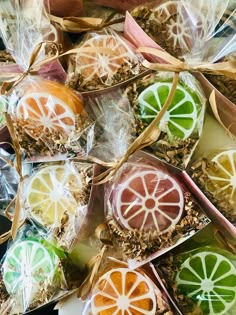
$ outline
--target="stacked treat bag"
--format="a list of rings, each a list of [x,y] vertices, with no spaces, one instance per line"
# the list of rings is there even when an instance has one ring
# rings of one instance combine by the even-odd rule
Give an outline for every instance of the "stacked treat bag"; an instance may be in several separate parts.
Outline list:
[[[142,10],[146,10],[146,21],[142,20],[149,32],[161,46],[174,56],[186,60],[188,64],[197,66],[202,63],[212,63],[214,68],[220,70],[220,65],[223,65],[223,70],[221,74],[226,74],[228,70],[235,70],[235,61],[234,54],[236,50],[235,43],[235,21],[234,17],[236,8],[233,2],[224,2],[214,3],[210,1],[206,4],[202,1],[197,4],[193,2],[180,1],[179,3],[165,3],[161,4],[154,9],[143,8]],[[191,167],[190,174],[205,194],[215,206],[208,206],[210,210],[208,214],[216,222],[222,224],[232,239],[235,243],[236,232],[235,227],[235,185],[234,181],[235,171],[235,152],[234,145],[231,147],[225,146],[204,154],[199,161],[195,162]],[[211,94],[210,101],[213,112],[221,124],[225,125],[231,135],[235,133],[234,110],[236,81],[235,80],[235,71],[230,77],[214,74],[207,74],[206,76],[215,87],[215,94]],[[198,74],[196,76],[203,85],[203,87],[208,95],[213,88],[202,75]],[[134,16],[138,15],[139,8],[133,11]],[[227,66],[226,61],[230,61]]]
[[[6,117],[17,156],[16,170],[19,182],[18,189],[11,197],[15,202],[13,213],[12,239],[1,263],[1,314],[21,314],[64,296],[70,290],[80,287],[72,304],[73,311],[82,314],[174,314],[176,305],[172,309],[170,305],[175,297],[183,314],[191,314],[193,309],[198,314],[233,314],[235,295],[234,259],[224,250],[197,246],[192,237],[202,233],[209,220],[204,211],[206,207],[215,208],[193,182],[184,169],[192,164],[193,156],[202,134],[206,103],[206,99],[198,80],[188,72],[177,73],[167,72],[155,72],[150,70],[165,70],[144,62],[144,57],[151,61],[163,61],[167,55],[152,56],[147,49],[143,56],[135,48],[142,46],[158,48],[157,44],[148,37],[150,27],[163,20],[169,21],[171,26],[185,22],[197,40],[193,42],[185,33],[178,51],[168,51],[179,58],[183,57],[192,65],[193,56],[196,63],[209,53],[215,56],[209,62],[217,61],[216,55],[211,50],[213,41],[221,58],[226,54],[220,50],[223,44],[227,53],[231,52],[233,40],[231,18],[221,25],[223,13],[228,6],[228,2],[217,6],[210,19],[203,20],[197,31],[191,26],[201,15],[198,11],[209,12],[212,2],[207,4],[182,1],[149,1],[146,8],[138,7],[131,12],[148,34],[142,31],[128,13],[124,25],[120,13],[116,22],[116,12],[100,8],[95,19],[68,18],[62,20],[47,14],[43,7],[43,1],[33,2],[11,0],[1,4],[1,30],[5,45],[15,58],[17,70],[9,77],[7,72],[1,77],[2,82],[7,81],[10,85],[3,84],[4,102],[8,111]],[[234,199],[234,174],[218,183],[223,171],[234,171],[234,151],[230,150],[225,156],[217,154],[206,169],[203,162],[193,175],[212,193],[222,201],[222,190]],[[186,246],[185,254],[176,260],[177,267],[171,266],[171,276],[178,269],[174,278],[179,291],[170,296],[160,280],[160,276],[164,278],[158,268],[151,270],[149,262],[154,259],[155,267],[165,259],[164,253],[174,249],[179,253]],[[199,267],[195,262],[206,258],[205,264],[217,274],[217,281],[221,281],[222,269],[229,274],[229,282],[214,286],[204,273],[208,274],[208,267],[203,268],[200,293],[194,291],[186,285],[186,268],[198,269],[190,275],[191,287]],[[72,26],[74,32],[82,29],[84,34],[77,36],[73,50],[62,53],[68,47],[54,43],[60,40],[55,30],[61,25],[62,30]],[[109,4],[96,0],[95,3],[123,9],[136,7],[139,1],[121,1]],[[38,162],[26,177],[22,172],[21,157],[22,152],[29,160]],[[197,47],[207,38],[206,45],[199,58]],[[67,307],[68,303],[62,302],[60,311],[71,312]],[[167,38],[162,22],[161,35],[155,40]],[[194,303],[195,295],[206,302]],[[215,302],[207,303],[213,291]],[[40,17],[36,20],[32,10],[38,11]],[[191,244],[193,252],[189,252],[187,241]],[[147,146],[148,153],[138,151]],[[59,61],[64,61],[65,72]],[[89,261],[90,271],[84,265]],[[187,259],[190,254],[194,262]],[[200,169],[209,172],[201,174]],[[231,200],[226,206],[232,207]],[[219,266],[218,260],[222,262],[223,267]],[[81,15],[79,10],[73,15]],[[52,26],[49,17],[55,22]]]
[[[7,48],[12,52],[21,68],[25,70],[24,74],[19,76],[8,98],[8,111],[12,118],[18,140],[25,154],[33,160],[49,156],[55,156],[86,155],[93,145],[94,129],[99,122],[100,117],[91,117],[81,96],[71,89],[61,85],[65,80],[63,67],[58,73],[58,46],[53,42],[47,42],[41,45],[42,40],[47,41],[41,33],[45,28],[45,18],[50,27],[46,14],[43,10],[42,25],[31,25],[32,31],[28,33],[25,41],[20,41],[20,34],[26,30],[26,26],[31,23],[27,9],[27,1],[23,11],[17,10],[14,22],[10,21],[15,27],[10,33],[3,28],[3,36]],[[65,84],[80,91],[103,89],[137,75],[143,70],[140,60],[140,55],[135,53],[133,47],[122,36],[111,29],[106,28],[98,33],[92,32],[88,33],[81,42],[70,51],[68,51],[63,55],[74,54],[68,58],[68,74]],[[6,12],[11,12],[12,8],[9,3],[5,8]],[[10,22],[3,18],[2,24]],[[127,72],[127,76],[123,76],[123,71]],[[31,64],[26,64],[29,57]],[[13,45],[11,37],[15,37]],[[26,73],[32,74],[26,76]]]
[[[16,196],[6,196],[13,198],[11,213],[6,216],[13,215],[13,224],[11,230],[3,235],[1,241],[12,235],[13,239],[10,243],[1,265],[1,314],[20,314],[39,307],[79,286],[86,275],[86,270],[79,274],[77,268],[73,266],[68,254],[76,240],[86,239],[93,232],[91,222],[87,222],[91,209],[89,203],[91,197],[97,203],[91,190],[91,180],[93,173],[93,165],[88,163],[63,161],[56,163],[54,159],[46,158],[47,163],[38,165],[26,177],[22,171],[21,154],[27,151],[29,156],[41,159],[39,148],[44,152],[44,139],[54,145],[52,132],[56,130],[61,138],[66,131],[73,132],[75,128],[75,116],[82,112],[86,116],[80,97],[70,89],[64,86],[66,74],[60,63],[54,56],[60,53],[54,49],[59,47],[55,42],[54,32],[55,28],[50,24],[41,2],[34,3],[36,7],[32,7],[30,2],[8,1],[1,4],[1,32],[6,46],[13,55],[17,63],[15,72],[11,73],[13,78],[7,86],[5,98],[8,111],[6,118],[16,152],[17,162],[15,167],[18,186],[18,190],[14,192]],[[40,66],[35,76],[31,75],[35,62]],[[34,9],[38,9],[39,19],[35,20]],[[9,78],[9,71],[2,76],[2,81]],[[50,41],[50,45],[41,45],[41,41]],[[19,231],[18,228],[27,220],[30,225],[23,225]],[[9,171],[8,176],[8,189],[11,183]],[[50,151],[51,155],[62,152],[58,151]],[[6,182],[0,181],[6,191]],[[46,58],[48,62],[43,65],[41,62]],[[45,144],[45,148],[51,149],[50,145]],[[3,93],[6,84],[2,86]]]
[[[216,104],[212,106],[217,108],[221,120],[229,130],[235,133],[235,124],[231,117],[234,112],[235,94],[235,74],[232,73],[230,77],[224,75],[235,67],[234,53],[235,51],[235,5],[234,1],[197,1],[162,1],[160,0],[137,7],[131,13],[142,29],[160,46],[158,47],[149,41],[145,42],[145,38],[140,36],[137,41],[139,46],[146,46],[163,49],[178,59],[183,60],[194,69],[203,69],[204,73],[204,66],[209,65],[208,69],[216,69],[216,74],[206,74],[206,77],[196,73],[196,76],[202,84],[207,95],[209,97],[215,86],[216,100]],[[167,56],[161,56],[158,61],[163,61],[177,65],[176,60],[172,60]],[[135,40],[138,35],[131,31],[131,36]],[[229,61],[228,65],[220,63],[225,61]],[[212,68],[209,64],[215,64]]]
[[[146,56],[150,61],[162,63],[162,65],[145,62],[145,65],[151,69],[172,69],[176,71],[182,71],[189,68],[200,81],[209,98],[212,111],[219,122],[233,137],[234,129],[234,104],[229,104],[229,100],[222,96],[219,97],[219,91],[211,89],[202,74],[196,72],[210,73],[209,77],[217,77],[226,82],[230,81],[229,88],[235,85],[235,65],[232,53],[235,53],[235,37],[234,4],[230,2],[220,2],[217,6],[211,1],[205,4],[203,2],[195,3],[182,1],[178,2],[161,1],[138,7],[131,12],[140,25],[151,37],[147,36],[128,13],[126,23],[126,35],[138,46],[146,46],[146,48],[141,48],[140,51],[152,54]],[[234,151],[227,148],[204,155],[204,160],[191,168],[191,175],[197,182],[206,195],[213,203],[209,202],[186,174],[185,179],[192,190],[202,200],[209,210],[208,215],[216,222],[223,226],[231,238],[235,241],[234,188]],[[172,164],[171,157],[166,154],[160,158],[169,159]],[[183,59],[186,63],[183,63],[170,55]],[[165,53],[162,48],[166,49],[171,55]],[[171,63],[166,65],[162,62]],[[205,20],[205,16],[210,17]],[[223,58],[227,59],[221,62]]]
[[[106,112],[102,106],[95,111],[91,111],[91,116],[96,120],[96,124],[90,119],[89,114],[85,111],[82,99],[76,92],[62,84],[65,80],[63,69],[54,55],[57,51],[53,51],[51,55],[47,54],[48,45],[40,45],[41,41],[45,40],[41,33],[49,24],[47,17],[42,6],[42,26],[40,20],[34,25],[28,1],[19,5],[19,1],[6,2],[3,8],[6,14],[2,15],[2,23],[5,27],[2,32],[6,47],[11,51],[20,67],[19,74],[12,86],[7,85],[6,98],[8,114],[6,115],[18,158],[22,152],[35,161],[44,163],[36,166],[27,177],[23,176],[19,163],[16,168],[19,173],[20,183],[15,200],[13,226],[11,232],[14,239],[3,260],[2,269],[2,285],[3,299],[1,303],[1,311],[5,314],[21,313],[38,307],[53,299],[65,294],[72,288],[67,282],[76,280],[77,287],[86,275],[86,270],[79,276],[72,270],[72,275],[61,269],[61,257],[70,265],[69,251],[77,264],[83,265],[81,258],[88,249],[88,243],[90,253],[86,256],[92,256],[101,245],[98,241],[89,238],[94,232],[93,227],[99,224],[101,220],[99,212],[99,206],[96,199],[96,187],[91,188],[92,178],[97,168],[90,163],[66,160],[60,153],[75,153],[83,155],[91,150],[100,154],[94,156],[100,158],[104,152],[99,146],[99,140],[106,150],[112,142],[112,133],[117,145],[122,145],[116,157],[122,156],[132,138],[132,115],[129,107],[113,98],[112,103],[107,106]],[[26,220],[31,224],[25,240],[25,232],[21,235],[21,230],[17,233],[17,227]],[[117,44],[127,49],[128,56],[135,56],[124,41],[120,42],[118,37]],[[80,146],[81,131],[83,128],[88,130]],[[18,263],[24,259],[25,254],[27,259],[22,270]],[[32,67],[22,75],[22,69],[27,70],[28,57]],[[42,270],[45,262],[43,256],[50,263]],[[50,46],[58,48],[54,43],[50,42]],[[73,142],[68,140],[69,136],[74,137]],[[108,161],[114,160],[112,156],[108,156]],[[35,65],[40,65],[40,69],[35,70]],[[31,229],[36,230],[31,238],[31,233]],[[49,60],[44,65],[45,58]],[[25,36],[23,42],[21,34]],[[25,277],[26,268],[28,276]],[[121,131],[118,136],[116,131]],[[15,269],[19,270],[16,275]],[[137,57],[137,68],[139,62]],[[95,247],[92,251],[91,246]]]

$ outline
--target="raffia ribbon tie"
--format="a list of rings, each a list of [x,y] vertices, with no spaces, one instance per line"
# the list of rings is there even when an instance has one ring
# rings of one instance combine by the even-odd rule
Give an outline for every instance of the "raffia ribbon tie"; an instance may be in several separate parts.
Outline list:
[[[176,58],[171,55],[165,51],[153,48],[144,47],[140,47],[137,51],[141,53],[150,54],[155,56],[165,61],[167,63],[152,63],[146,60],[144,60],[143,64],[146,68],[157,71],[178,72],[188,71],[191,72],[197,72],[210,74],[214,74],[223,75],[236,80],[236,63],[234,59],[229,59],[228,61],[211,64],[213,63],[204,63],[197,65],[191,65]]]
[[[17,192],[15,198],[11,201],[6,209],[5,208],[6,217],[12,221],[12,225],[10,230],[0,236],[0,244],[6,241],[11,237],[15,239],[18,229],[24,224],[25,220],[21,220],[21,200],[20,200],[22,193],[21,194],[23,187],[23,181],[24,179],[22,175],[22,159],[21,155],[20,146],[15,133],[13,124],[11,118],[11,116],[7,113],[5,113],[5,117],[7,126],[10,134],[12,138],[13,146],[15,151],[16,157],[16,166],[11,163],[7,161],[6,161],[11,167],[15,168],[15,169],[18,174],[19,178],[19,182]],[[9,211],[13,205],[15,205],[14,214],[12,217],[9,213]]]
[[[3,81],[4,83],[1,90],[1,94],[6,94],[4,93],[10,94],[15,87],[28,75],[35,75],[39,74],[39,70],[44,66],[51,62],[56,60],[64,56],[72,54],[81,53],[103,53],[113,55],[117,55],[117,52],[109,48],[98,47],[94,48],[88,47],[79,47],[71,49],[63,53],[59,53],[61,48],[60,45],[54,42],[44,41],[37,44],[33,50],[29,60],[29,64],[27,69],[21,73],[0,73],[0,81]],[[40,61],[36,61],[41,52],[44,51],[46,46],[54,46],[55,50],[55,55],[47,57]],[[9,84],[13,83],[10,89],[9,88]]]
[[[125,18],[112,19],[114,15],[114,13],[110,14],[107,19],[103,19],[99,18],[87,17],[63,17],[63,18],[48,14],[50,20],[55,23],[58,24],[63,31],[73,33],[79,33],[86,32],[92,30],[101,30],[102,28],[124,22]]]
[[[94,178],[94,183],[98,185],[106,183],[113,178],[113,177],[117,172],[128,160],[133,154],[139,150],[143,149],[144,147],[149,146],[158,140],[160,133],[160,129],[158,128],[158,124],[168,109],[171,104],[176,91],[177,86],[179,78],[179,74],[175,73],[174,75],[172,87],[164,105],[158,114],[155,118],[149,125],[135,140],[128,148],[126,152],[122,158],[117,162],[113,162],[115,163],[109,167],[106,171],[99,175]]]
[[[226,127],[222,121],[218,112],[217,103],[216,101],[215,90],[213,90],[209,98],[209,102],[213,113],[214,115],[214,116],[221,126],[224,128],[231,139],[236,140],[236,136],[230,132],[229,128]]]
[[[96,238],[100,240],[104,245],[112,246],[113,244],[108,226],[104,223],[105,224],[101,224],[96,228],[95,233]]]
[[[236,254],[236,245],[234,242],[234,244],[228,240],[227,239],[224,235],[224,233],[218,229],[219,228],[214,227],[214,235],[216,240],[225,248],[234,254]]]
[[[92,257],[88,263],[87,262],[87,266],[89,270],[89,274],[81,285],[77,292],[77,296],[83,300],[85,300],[88,296],[94,286],[95,282],[96,281],[98,272],[104,257],[106,251],[108,247],[108,246],[112,246],[112,241],[110,240],[110,236],[108,227],[105,223],[97,226],[97,227],[94,234],[96,238],[100,240],[104,245],[102,246],[100,251],[96,256]],[[106,238],[104,240],[104,234],[106,234]]]
[[[95,282],[97,278],[99,269],[103,260],[104,255],[107,249],[107,247],[108,246],[104,245],[99,253],[99,254],[94,257],[89,261],[88,266],[89,270],[90,270],[88,275],[84,281],[81,285],[77,292],[77,296],[83,300],[87,299],[90,293],[94,286]]]

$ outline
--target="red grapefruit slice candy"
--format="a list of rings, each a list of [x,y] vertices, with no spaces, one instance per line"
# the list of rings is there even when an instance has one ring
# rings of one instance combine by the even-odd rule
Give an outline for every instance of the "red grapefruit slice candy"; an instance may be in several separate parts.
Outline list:
[[[114,215],[121,226],[129,230],[134,230],[136,229],[144,231],[154,230],[162,234],[169,231],[171,229],[180,221],[184,207],[184,198],[182,190],[180,186],[175,179],[168,174],[152,168],[137,168],[131,170],[122,177],[122,175],[119,180],[114,186],[110,199]]]

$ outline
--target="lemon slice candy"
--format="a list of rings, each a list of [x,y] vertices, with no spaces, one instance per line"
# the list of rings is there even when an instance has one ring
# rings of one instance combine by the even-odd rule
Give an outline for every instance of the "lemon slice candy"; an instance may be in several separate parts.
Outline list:
[[[75,214],[78,204],[74,194],[81,191],[82,184],[80,175],[72,168],[67,165],[51,165],[53,166],[48,166],[36,172],[30,181],[27,190],[26,202],[29,208],[30,213],[35,220],[44,226],[50,226],[59,227],[64,214]]]
[[[39,242],[32,240],[24,240],[10,247],[3,264],[3,281],[7,290],[10,295],[22,296],[24,304],[29,305],[33,300],[44,284],[51,284],[53,281],[59,261],[58,257],[51,251],[46,248]]]
[[[170,106],[161,120],[159,124],[159,127],[161,131],[168,133],[169,136],[174,136],[181,139],[186,139],[190,137],[194,130],[196,126],[198,118],[198,107],[200,103],[199,99],[196,94],[180,84],[178,84],[174,97]],[[140,115],[140,118],[147,123],[150,123],[158,114],[165,103],[170,91],[172,87],[172,82],[158,82],[151,85],[147,88],[139,95],[138,99]]]
[[[181,293],[186,294],[189,298],[193,299],[202,310],[204,315],[224,315],[236,302],[236,268],[227,258],[222,255],[212,251],[202,251],[188,258],[182,265],[176,277],[177,285]]]
[[[156,298],[154,286],[150,279],[139,272],[125,268],[117,268],[105,273],[96,284],[92,293],[92,315],[110,315],[114,314],[125,315],[123,314],[132,315],[152,315],[156,314]]]
[[[214,166],[210,166],[208,170],[208,174],[207,189],[214,194],[217,199],[223,199],[228,198],[236,207],[236,150],[227,150],[229,151],[224,151],[218,154],[210,161],[214,163]]]

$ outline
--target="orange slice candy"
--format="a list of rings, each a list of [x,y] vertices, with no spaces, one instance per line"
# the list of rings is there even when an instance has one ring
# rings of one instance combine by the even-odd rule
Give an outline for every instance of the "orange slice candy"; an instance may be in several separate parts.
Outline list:
[[[151,280],[146,276],[136,271],[125,268],[117,268],[105,273],[99,280],[93,288],[91,306],[93,315],[152,315],[156,314],[156,307],[157,309],[156,301],[155,288]]]
[[[84,52],[78,53],[76,56],[76,65],[83,78],[83,81],[86,82],[90,81],[94,79],[100,79],[104,83],[108,85],[111,84],[111,80],[114,75],[121,66],[123,64],[131,63],[134,58],[134,54],[128,46],[123,39],[116,35],[99,35],[91,38],[85,41],[81,48],[93,48],[95,52],[97,48],[106,48],[113,51],[114,54],[109,53],[93,52],[92,53]]]
[[[76,94],[69,88],[59,83],[47,80],[41,80],[30,83],[25,88],[23,87],[24,92],[17,105],[16,112],[17,117],[25,120],[29,120],[36,126],[41,126],[43,131],[62,131],[68,134],[75,130],[75,115],[77,114],[86,115],[82,102]]]

